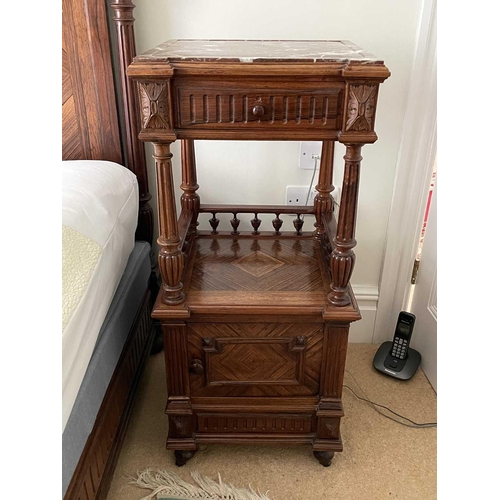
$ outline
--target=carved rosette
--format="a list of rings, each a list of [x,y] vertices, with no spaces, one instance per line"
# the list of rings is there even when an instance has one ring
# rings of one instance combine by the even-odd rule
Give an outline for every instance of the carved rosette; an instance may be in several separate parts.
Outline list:
[[[378,85],[349,85],[349,98],[347,108],[345,131],[373,131],[374,127],[374,119],[376,104],[376,100],[378,89]]]
[[[142,127],[144,129],[171,129],[168,115],[168,95],[166,83],[139,83],[139,92],[141,103]]]

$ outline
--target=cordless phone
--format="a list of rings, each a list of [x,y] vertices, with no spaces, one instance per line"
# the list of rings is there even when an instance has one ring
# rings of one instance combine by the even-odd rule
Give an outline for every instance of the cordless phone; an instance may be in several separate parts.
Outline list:
[[[391,355],[395,358],[402,360],[406,359],[410,342],[415,320],[415,316],[410,313],[402,311],[399,315],[391,349]]]
[[[400,380],[408,380],[416,373],[421,361],[421,356],[419,352],[409,347],[416,319],[415,315],[401,310],[399,314],[397,323],[392,342],[388,341],[382,343],[376,353],[373,363],[375,369],[387,375]]]

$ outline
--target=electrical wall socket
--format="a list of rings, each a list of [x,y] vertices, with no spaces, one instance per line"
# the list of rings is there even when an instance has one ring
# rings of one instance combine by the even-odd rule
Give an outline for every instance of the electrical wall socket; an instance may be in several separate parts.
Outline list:
[[[285,204],[287,205],[302,206],[306,205],[306,198],[309,187],[307,186],[287,186],[286,191],[286,197]],[[337,210],[340,204],[340,191],[341,191],[339,187],[335,187],[334,191],[331,193]],[[314,199],[317,193],[317,192],[313,185],[309,197],[307,201],[307,205],[312,206],[314,203]]]
[[[285,204],[290,206],[298,206],[313,205],[315,197],[317,193],[313,185],[309,196],[309,200],[305,200],[310,186],[287,186],[286,191],[286,197]]]
[[[322,145],[322,141],[304,141],[300,143],[299,164],[299,168],[302,169],[313,170],[315,165],[315,160],[317,163],[317,167],[319,170],[319,159],[321,155]],[[313,156],[317,156],[318,158],[316,161]]]

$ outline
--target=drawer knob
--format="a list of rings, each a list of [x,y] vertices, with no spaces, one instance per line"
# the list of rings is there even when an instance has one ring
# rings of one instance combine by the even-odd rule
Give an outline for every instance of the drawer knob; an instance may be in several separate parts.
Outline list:
[[[263,106],[259,105],[255,105],[252,110],[253,115],[258,116],[263,116],[265,111]]]
[[[201,360],[197,359],[193,359],[189,368],[189,372],[194,375],[202,375],[204,372],[204,368]]]

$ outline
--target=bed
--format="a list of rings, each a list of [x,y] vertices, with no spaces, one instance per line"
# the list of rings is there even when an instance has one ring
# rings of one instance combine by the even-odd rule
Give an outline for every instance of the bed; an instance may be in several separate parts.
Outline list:
[[[146,359],[150,353],[155,336],[150,312],[158,290],[157,273],[151,250],[153,227],[144,148],[137,138],[137,105],[132,87],[125,75],[125,70],[135,53],[133,30],[132,5],[129,0],[116,0],[108,7],[105,0],[63,0],[62,85],[62,230],[63,252],[62,367],[63,390],[62,403],[62,495],[67,500],[105,498],[128,422],[136,388]],[[110,6],[115,9],[116,33],[108,28]],[[113,69],[111,45],[112,35],[116,44],[115,73]]]

